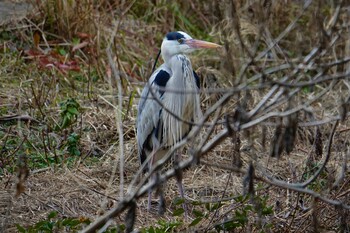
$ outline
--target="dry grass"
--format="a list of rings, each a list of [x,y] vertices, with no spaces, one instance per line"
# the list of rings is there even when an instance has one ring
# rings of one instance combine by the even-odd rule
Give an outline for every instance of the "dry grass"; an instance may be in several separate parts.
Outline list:
[[[251,63],[241,76],[242,70],[256,51],[263,52],[301,13],[302,1],[260,1],[237,1],[234,13],[229,0],[218,3],[207,3],[195,0],[179,3],[155,2],[146,0],[133,2],[123,1],[88,1],[84,4],[78,1],[45,1],[38,6],[37,11],[26,19],[4,26],[1,36],[0,81],[0,116],[28,114],[41,123],[0,121],[0,148],[2,152],[0,163],[0,230],[16,232],[16,222],[26,227],[46,218],[50,211],[57,211],[60,218],[70,217],[95,219],[119,204],[121,184],[125,195],[139,168],[134,130],[137,100],[144,81],[148,78],[163,35],[170,30],[179,29],[201,39],[218,40],[226,47],[222,51],[197,54],[190,58],[201,77],[206,91],[201,94],[203,111],[209,109],[225,94],[217,90],[236,87],[269,68],[284,64],[291,64],[289,68],[267,75],[266,81],[278,81],[293,72],[310,50],[320,44],[325,54],[311,65],[314,69],[302,69],[293,78],[299,82],[309,82],[316,75],[322,64],[338,61],[350,56],[348,35],[349,29],[344,8],[334,29],[339,32],[340,39],[328,49],[330,39],[321,32],[319,20],[326,24],[334,14],[335,10],[328,1],[314,2],[302,14],[295,27],[265,56]],[[331,119],[339,115],[339,105],[350,96],[347,80],[340,80],[322,96],[299,112],[299,126],[293,151],[288,155],[283,152],[279,158],[270,157],[270,151],[279,117],[272,117],[257,125],[237,132],[236,137],[240,138],[239,151],[243,171],[254,164],[257,177],[263,177],[267,174],[290,183],[302,182],[309,178],[324,159],[332,122],[319,126],[322,154],[315,152],[315,126],[305,125],[310,121]],[[164,187],[167,210],[164,216],[146,212],[147,198],[139,198],[135,228],[140,229],[155,225],[160,218],[168,222],[185,221],[176,231],[214,231],[214,225],[229,219],[245,205],[234,199],[247,190],[242,186],[248,174],[230,171],[227,167],[232,165],[238,150],[229,136],[201,159],[202,163],[185,170],[183,179],[188,200],[210,203],[223,198],[222,206],[216,213],[208,211],[204,206],[190,206],[190,213],[194,208],[209,214],[195,227],[187,227],[193,218],[174,217],[175,201],[178,193],[175,179],[170,179]],[[349,229],[349,210],[339,209],[307,194],[255,180],[255,196],[267,198],[267,206],[271,206],[275,213],[262,217],[255,212],[249,212],[247,225],[237,228],[237,232],[257,232],[262,229],[268,232],[310,232],[316,229],[320,232],[339,232],[342,220]],[[329,199],[342,201],[349,206],[350,175],[344,167],[348,166],[349,122],[345,120],[339,124],[333,142],[330,160],[318,179],[308,187],[312,190]],[[41,37],[39,47],[43,50],[50,48],[54,51],[65,50],[68,55],[60,55],[55,62],[72,61],[79,63],[80,70],[76,72],[42,67],[38,58],[31,58],[26,51],[34,49],[36,43],[32,36],[39,30]],[[238,93],[227,101],[220,116],[229,116],[235,112],[239,103],[247,112],[255,108],[271,89],[272,85]],[[63,130],[53,130],[61,120],[59,104],[69,97],[76,99],[81,107],[77,121]],[[303,88],[292,99],[293,107],[304,104],[329,87],[330,81]],[[73,132],[80,134],[79,147],[82,156],[73,156],[67,152],[67,137]],[[325,70],[329,76],[349,71],[349,61]],[[257,113],[256,120],[267,112],[288,110],[290,101],[285,102]],[[122,89],[122,124],[119,128],[118,83]],[[123,137],[124,170],[120,171],[120,131]],[[119,75],[113,74],[112,65],[107,59],[106,48],[110,50]],[[124,224],[124,213],[113,219],[110,225]],[[73,52],[75,38],[88,44]],[[225,129],[225,125],[218,125],[214,131],[214,135]],[[196,146],[192,141],[185,152],[195,150]],[[262,79],[257,79],[248,85],[258,85]],[[286,98],[287,90],[279,99]],[[209,129],[203,128],[202,137]],[[29,169],[31,175],[23,178]],[[9,39],[4,36],[5,32],[10,35]],[[190,158],[189,152],[183,158]],[[330,29],[329,24],[322,29]]]

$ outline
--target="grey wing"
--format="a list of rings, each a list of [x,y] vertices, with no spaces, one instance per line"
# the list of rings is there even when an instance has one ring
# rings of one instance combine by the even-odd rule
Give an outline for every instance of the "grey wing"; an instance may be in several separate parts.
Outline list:
[[[193,74],[195,79],[196,85],[198,88],[199,90],[200,88],[200,79],[197,73],[193,70]]]
[[[146,159],[148,155],[152,150],[155,143],[156,138],[158,134],[157,132],[161,132],[160,116],[162,108],[158,102],[161,101],[164,91],[161,87],[165,87],[166,84],[170,77],[170,71],[165,67],[161,65],[152,75],[149,81],[142,91],[141,96],[138,107],[137,126],[137,139],[139,155],[140,160],[142,165]],[[150,88],[152,88],[152,93],[150,89]],[[155,100],[156,97],[159,100]]]

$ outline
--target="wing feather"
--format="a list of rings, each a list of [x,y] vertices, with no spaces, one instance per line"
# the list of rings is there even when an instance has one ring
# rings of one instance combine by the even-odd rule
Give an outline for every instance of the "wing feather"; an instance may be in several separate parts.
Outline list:
[[[200,79],[197,73],[193,70],[193,74],[195,79],[196,85],[198,88],[199,90],[200,88]]]
[[[141,164],[146,160],[149,153],[150,153],[157,142],[155,141],[158,134],[162,132],[160,123],[161,105],[153,98],[158,98],[160,101],[164,92],[163,88],[166,86],[167,82],[171,76],[171,71],[163,64],[152,74],[147,84],[142,91],[141,96],[138,107],[137,126],[137,140],[140,162],[141,160]],[[155,96],[154,97],[150,89],[151,87]]]

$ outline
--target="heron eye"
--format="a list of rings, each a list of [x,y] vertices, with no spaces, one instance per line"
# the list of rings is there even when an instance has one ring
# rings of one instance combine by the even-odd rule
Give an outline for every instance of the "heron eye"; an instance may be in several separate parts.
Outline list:
[[[181,44],[185,41],[183,40],[185,39],[181,38],[177,40],[179,41],[178,42]]]

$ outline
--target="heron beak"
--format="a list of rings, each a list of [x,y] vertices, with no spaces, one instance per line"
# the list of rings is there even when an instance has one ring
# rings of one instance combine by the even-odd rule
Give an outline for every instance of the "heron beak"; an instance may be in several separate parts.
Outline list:
[[[197,49],[198,48],[216,48],[221,47],[223,46],[214,43],[200,40],[192,39],[188,39],[190,40],[186,40],[184,43],[188,45],[193,48]]]

